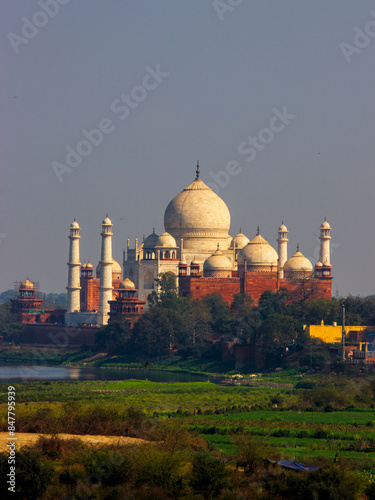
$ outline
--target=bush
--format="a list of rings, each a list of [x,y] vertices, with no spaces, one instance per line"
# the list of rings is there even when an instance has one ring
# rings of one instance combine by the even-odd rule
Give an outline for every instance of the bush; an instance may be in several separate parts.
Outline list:
[[[190,480],[190,484],[194,491],[201,493],[205,495],[217,496],[220,494],[221,490],[228,487],[228,472],[222,460],[214,457],[208,453],[204,452],[200,452],[195,455],[192,464],[192,475]]]
[[[246,435],[242,435],[236,437],[233,441],[235,445],[237,445],[237,455],[236,467],[243,467],[245,473],[250,474],[254,472],[257,468],[267,460],[268,450],[264,445],[262,441],[258,440],[251,436]]]
[[[0,482],[2,498],[10,498],[20,500],[36,500],[41,498],[52,480],[54,473],[54,468],[49,464],[42,461],[42,456],[38,451],[24,450],[17,451],[16,460],[16,493],[9,492],[7,483],[9,470],[8,457],[8,453],[0,453]]]
[[[341,467],[336,464],[326,469],[310,473],[301,473],[289,472],[279,476],[274,482],[268,485],[268,489],[274,494],[283,499],[304,500],[352,500],[360,497],[361,492],[365,489],[365,482],[362,475],[348,468]]]

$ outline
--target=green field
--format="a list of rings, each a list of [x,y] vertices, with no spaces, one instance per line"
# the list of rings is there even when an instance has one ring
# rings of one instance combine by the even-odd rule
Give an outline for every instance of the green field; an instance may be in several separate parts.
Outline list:
[[[277,460],[287,459],[323,467],[322,472],[310,480],[324,483],[324,488],[338,488],[346,482],[361,491],[370,492],[371,481],[375,478],[375,411],[370,380],[335,378],[323,376],[304,378],[304,386],[312,389],[295,388],[301,378],[285,373],[283,377],[271,375],[256,385],[218,385],[210,382],[160,383],[145,380],[101,381],[53,381],[16,384],[16,432],[34,432],[52,435],[51,439],[43,439],[31,449],[18,450],[18,461],[38,461],[40,469],[34,481],[42,475],[50,478],[44,499],[51,498],[76,497],[82,484],[90,494],[89,498],[108,499],[133,498],[132,491],[139,491],[139,498],[191,498],[194,490],[202,492],[196,498],[209,498],[213,491],[228,488],[234,496],[217,498],[257,498],[259,490],[268,495],[263,498],[274,498],[266,478],[277,478],[277,498],[291,498],[280,495],[294,473],[285,474],[275,465]],[[59,433],[117,435],[142,438],[151,442],[142,448],[104,446],[98,449],[72,442],[65,444],[58,438]],[[7,383],[0,386],[0,429],[7,432]],[[101,483],[93,486],[89,480],[93,474],[100,477]],[[7,467],[5,454],[0,454],[0,467]],[[198,488],[196,481],[200,474],[205,478]],[[107,482],[105,473],[109,466],[111,471]],[[169,496],[163,496],[167,487]],[[209,484],[211,493],[205,490]],[[310,481],[308,475],[303,480]]]

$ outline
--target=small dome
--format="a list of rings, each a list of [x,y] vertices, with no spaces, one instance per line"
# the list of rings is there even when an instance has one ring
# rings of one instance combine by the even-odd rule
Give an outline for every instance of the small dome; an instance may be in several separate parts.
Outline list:
[[[238,258],[238,264],[243,265],[246,257],[248,266],[277,266],[278,259],[278,255],[275,249],[259,234],[257,234],[240,252]]]
[[[107,215],[106,217],[103,221],[102,224],[105,225],[112,225],[112,223],[110,219],[109,219]]]
[[[71,224],[70,227],[70,229],[79,229],[80,227],[77,221],[74,220]]]
[[[87,263],[86,265],[85,261],[81,267],[81,269],[86,269],[87,267]]]
[[[283,267],[284,271],[289,272],[300,272],[298,273],[304,272],[309,273],[313,271],[313,267],[310,261],[298,250],[295,254],[287,260]]]
[[[191,262],[190,265],[197,265],[199,266],[200,264],[198,260],[197,260],[195,256],[194,258]]]
[[[86,265],[86,268],[93,269],[93,267],[91,263],[89,261]]]
[[[156,244],[154,245],[156,246],[175,247],[177,246],[176,242],[172,235],[171,236],[168,232],[164,232],[163,234],[159,236]]]
[[[203,266],[205,271],[210,270],[232,270],[233,266],[230,260],[219,250],[219,249],[205,261]]]
[[[187,266],[187,263],[185,259],[183,259],[179,262],[179,266]]]
[[[278,230],[278,231],[283,232],[288,232],[287,229],[287,227],[283,224],[285,223],[282,223]]]
[[[122,281],[119,287],[121,289],[135,289],[135,285],[130,279],[126,278],[126,279]]]
[[[323,265],[321,261],[318,261],[315,267],[322,267]]]
[[[325,219],[324,222],[321,224],[320,229],[331,229],[330,225]]]
[[[112,268],[112,273],[121,273],[122,271],[121,265],[115,260],[112,257],[112,263],[113,261]]]
[[[235,248],[240,250],[246,246],[250,241],[242,232],[240,232],[232,239],[231,246],[233,247],[235,243]]]
[[[144,244],[144,248],[153,248],[158,244],[159,236],[155,233],[155,229],[153,229],[153,233],[151,234],[145,239]]]
[[[121,273],[122,271],[122,269],[119,263],[112,258],[112,273]],[[100,273],[101,268],[101,264],[99,260],[98,266],[97,264],[96,271],[97,275],[101,274]],[[90,263],[91,267],[93,266]]]
[[[21,283],[20,288],[21,289],[34,289],[34,284],[30,281],[27,279],[25,281]]]

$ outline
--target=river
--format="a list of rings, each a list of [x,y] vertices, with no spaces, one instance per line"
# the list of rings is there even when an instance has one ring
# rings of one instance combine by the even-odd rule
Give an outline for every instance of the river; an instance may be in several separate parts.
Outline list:
[[[119,380],[134,379],[168,383],[179,382],[198,382],[207,381],[208,377],[199,375],[195,375],[148,369],[101,368],[93,367],[77,367],[61,366],[41,365],[39,366],[14,363],[10,364],[1,363],[0,366],[0,383],[25,383],[37,381],[47,381],[56,380],[60,381],[77,380]]]

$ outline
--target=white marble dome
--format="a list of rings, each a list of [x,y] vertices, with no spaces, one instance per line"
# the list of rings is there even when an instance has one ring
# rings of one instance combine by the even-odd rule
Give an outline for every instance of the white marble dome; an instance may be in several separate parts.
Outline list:
[[[243,248],[250,242],[249,238],[247,238],[240,230],[240,234],[239,232],[232,240],[231,245],[232,249],[235,243],[235,248],[240,250]]]
[[[177,247],[176,242],[172,235],[167,232],[164,232],[163,234],[159,236],[156,244],[154,245],[156,246],[173,247]]]
[[[122,268],[120,264],[115,260],[112,257],[112,273],[120,273],[122,272]]]
[[[153,229],[153,233],[148,236],[143,243],[144,248],[154,248],[157,244],[158,246],[159,236],[155,233],[155,229]]]
[[[203,266],[204,270],[204,271],[211,270],[232,270],[233,266],[230,260],[229,260],[219,249],[205,261]]]
[[[121,265],[116,261],[112,258],[112,273],[121,273],[122,271]],[[101,265],[100,260],[96,268],[96,273],[97,277],[101,277],[100,276]],[[91,266],[92,268],[92,265]]]
[[[177,240],[184,237],[184,248],[193,249],[204,248],[214,250],[218,241],[222,244],[229,248],[228,234],[230,223],[230,214],[228,208],[223,200],[217,195],[199,177],[199,172],[197,172],[197,176],[195,180],[172,200],[165,210],[164,219],[165,230],[169,233]],[[211,239],[215,241],[211,245],[206,243]]]
[[[290,273],[297,273],[301,274],[302,273],[311,274],[313,267],[310,261],[298,250],[295,254],[286,261],[283,267],[286,278]]]
[[[278,255],[275,249],[259,234],[257,234],[240,252],[238,256],[238,265],[244,265],[245,257],[247,260],[247,267],[256,266],[277,266],[278,260]]]

